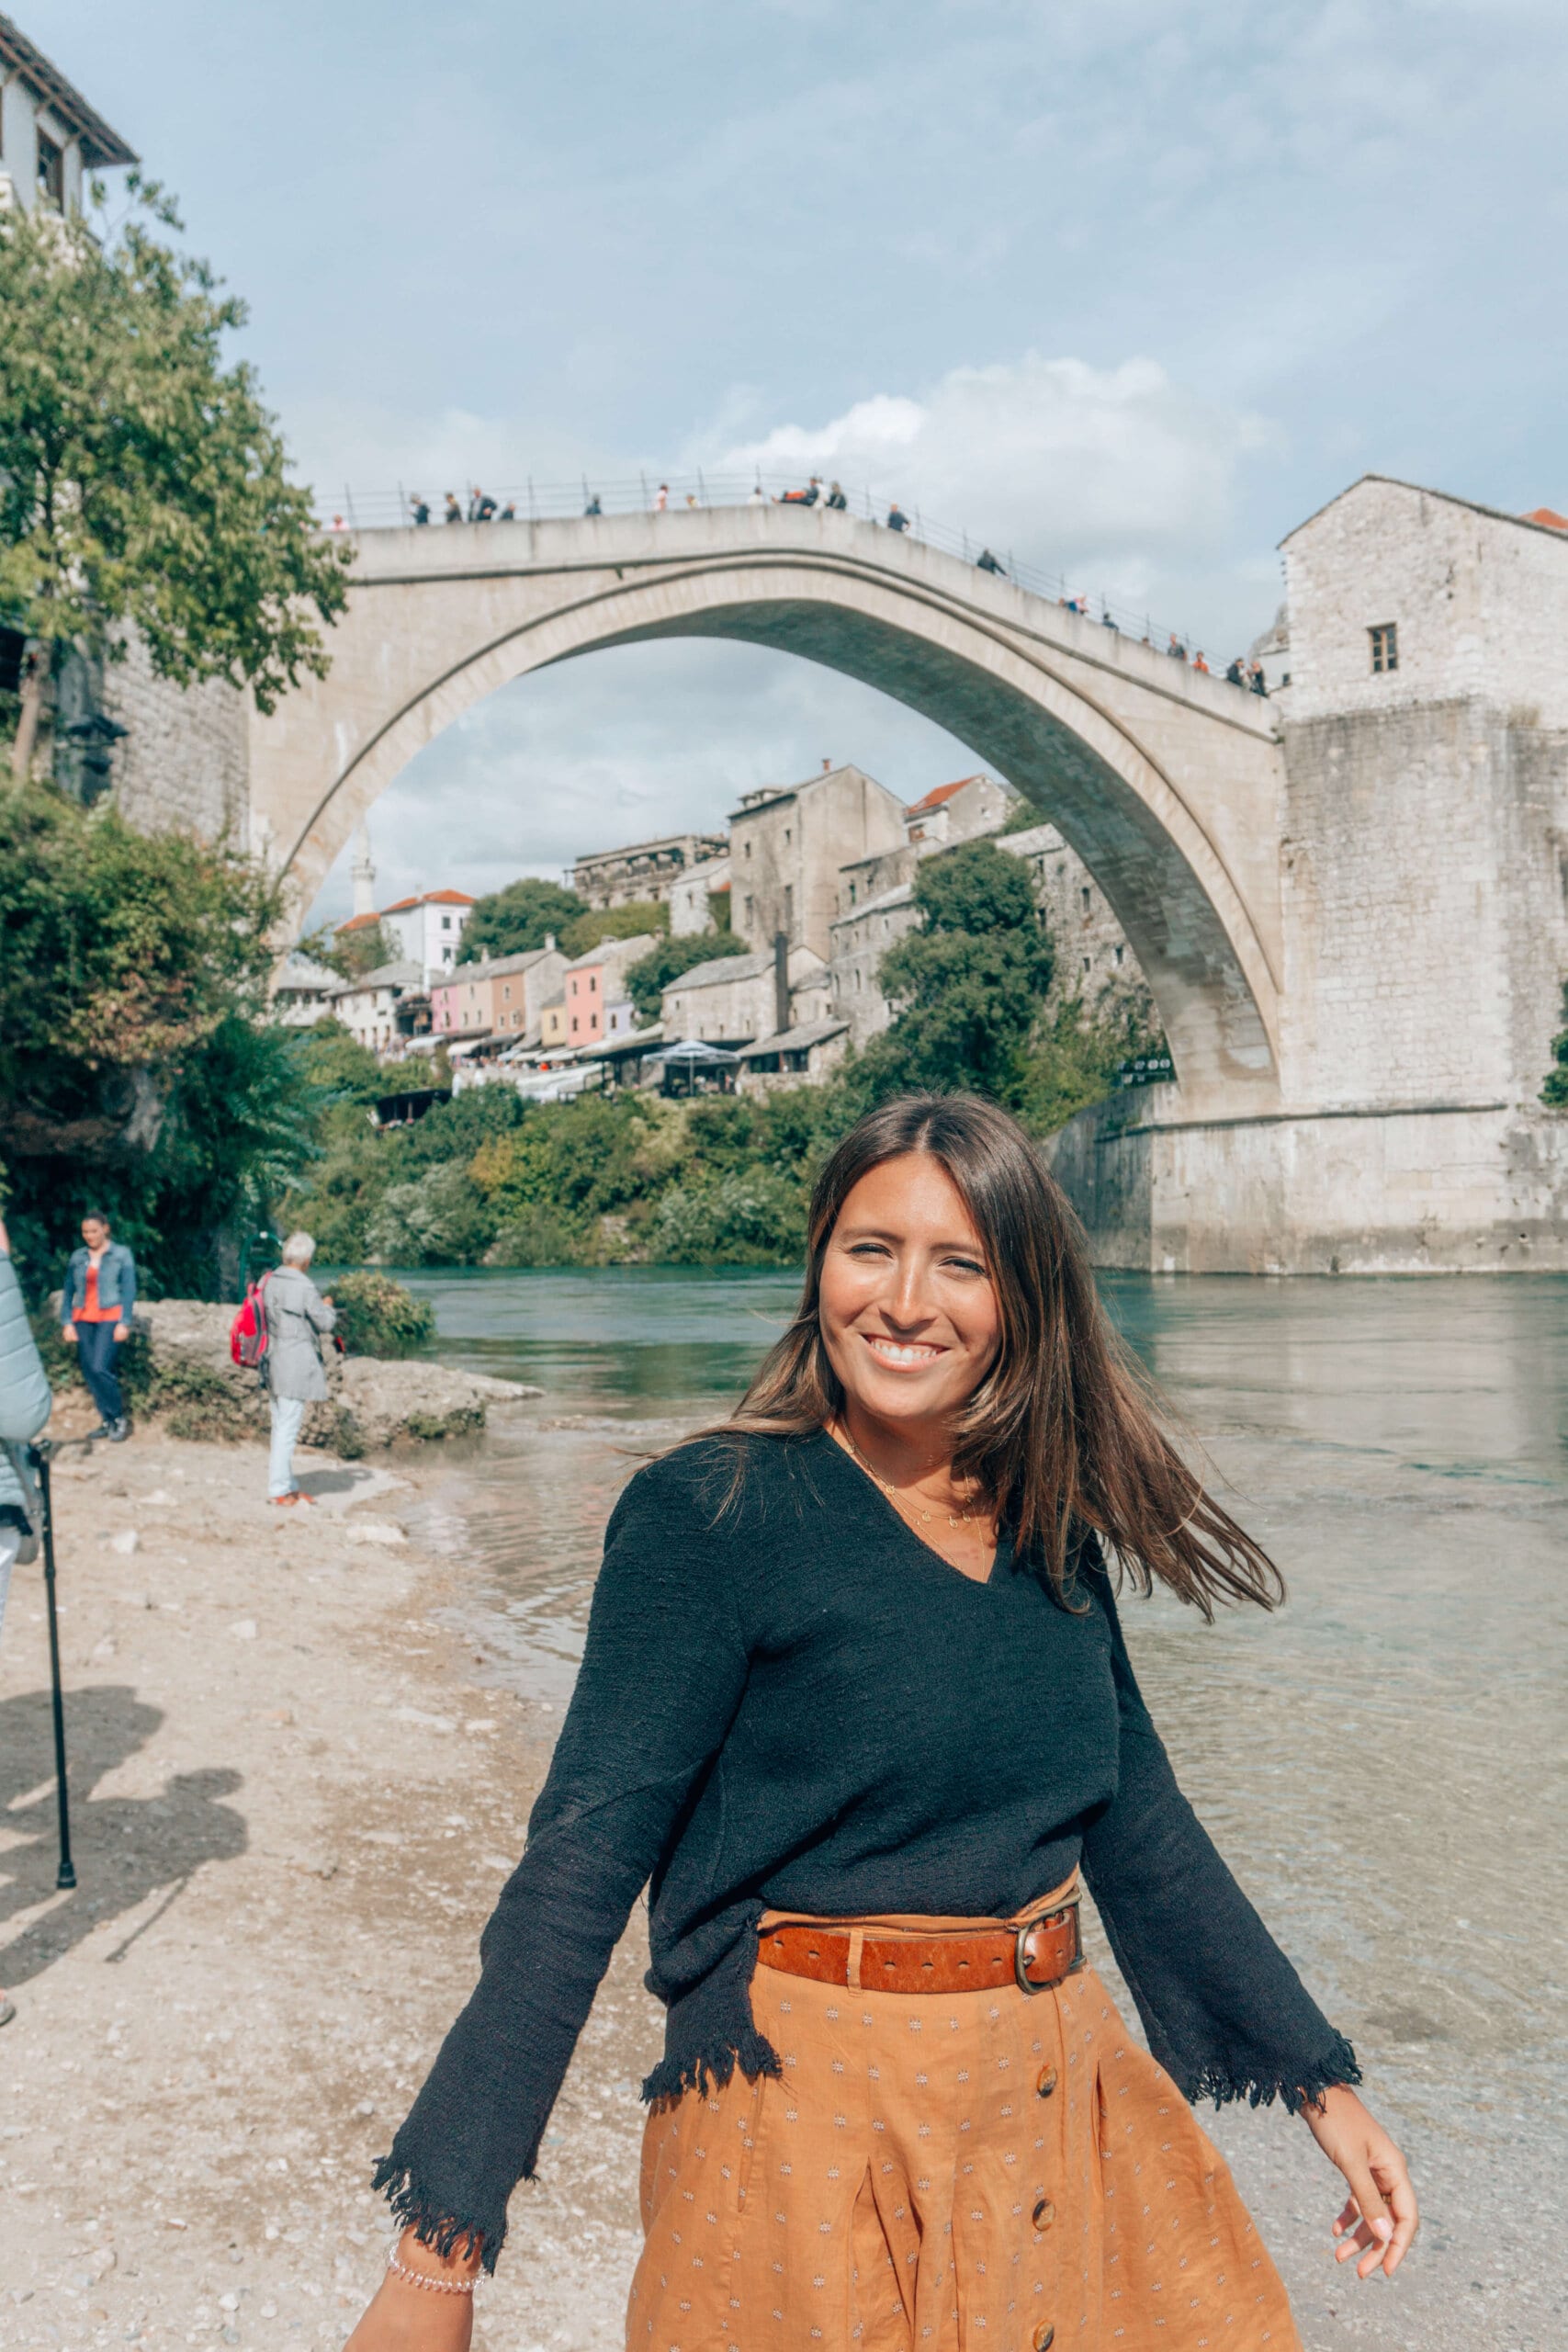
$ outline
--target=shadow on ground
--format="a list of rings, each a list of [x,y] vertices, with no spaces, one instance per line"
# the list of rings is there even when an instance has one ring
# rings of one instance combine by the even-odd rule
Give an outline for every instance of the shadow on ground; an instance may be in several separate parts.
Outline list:
[[[161,1892],[164,1898],[105,1959],[115,1962],[172,1905],[203,1863],[232,1860],[247,1849],[247,1827],[242,1814],[223,1802],[242,1786],[242,1774],[227,1768],[175,1774],[152,1796],[94,1796],[95,1785],[142,1748],[164,1718],[125,1686],[107,1685],[71,1694],[65,1704],[72,1844],[78,1881],[75,1890],[55,1895],[59,1848],[51,1700],[47,1688],[0,1701],[0,1824],[20,1841],[0,1855],[0,1930],[53,1896],[52,1907],[0,1945],[0,1984],[13,1989],[37,1976],[107,1919],[129,1915]]]

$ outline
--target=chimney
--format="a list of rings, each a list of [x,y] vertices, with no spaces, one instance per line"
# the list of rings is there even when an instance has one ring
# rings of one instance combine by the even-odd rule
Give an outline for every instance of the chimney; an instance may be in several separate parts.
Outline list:
[[[826,774],[830,773],[832,763],[829,758],[824,756],[821,763],[822,772]]]
[[[554,933],[547,933],[544,938],[544,947],[547,952],[555,952],[557,948],[557,938]]]
[[[784,932],[775,932],[773,945],[774,1004],[774,1034],[781,1034],[790,1027],[790,989],[788,970],[788,942]]]

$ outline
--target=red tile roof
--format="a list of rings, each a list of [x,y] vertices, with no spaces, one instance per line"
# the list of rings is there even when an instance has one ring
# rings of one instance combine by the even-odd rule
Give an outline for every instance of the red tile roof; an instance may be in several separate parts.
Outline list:
[[[935,788],[906,809],[906,816],[931,811],[945,802],[969,784],[979,780],[978,775],[971,775]]]
[[[471,906],[477,902],[473,897],[453,889],[447,888],[418,894],[395,902],[381,912],[388,913],[405,911],[427,903]]]
[[[374,912],[351,917],[336,927],[339,933],[344,932],[375,924],[380,921],[379,915]]]
[[[1525,514],[1522,518],[1541,526],[1568,532],[1568,517],[1548,507],[1542,506]]]

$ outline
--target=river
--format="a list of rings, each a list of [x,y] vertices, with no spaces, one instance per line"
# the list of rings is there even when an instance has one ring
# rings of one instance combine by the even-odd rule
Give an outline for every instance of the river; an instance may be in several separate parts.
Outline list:
[[[1369,2099],[1404,2143],[1425,2198],[1424,2239],[1397,2282],[1360,2287],[1325,2259],[1332,2185],[1303,2128],[1271,2114],[1208,2117],[1290,2284],[1308,2352],[1340,2344],[1416,2352],[1462,2343],[1490,2352],[1562,2352],[1568,2340],[1560,2247],[1568,2084],[1562,2036],[1568,1890],[1563,1836],[1564,1538],[1568,1533],[1568,1280],[1301,1281],[1105,1277],[1111,1307],[1228,1486],[1232,1508],[1281,1561],[1291,1597],[1279,1614],[1228,1614],[1212,1629],[1165,1598],[1127,1607],[1134,1658],[1184,1786],[1259,1908],[1362,2057]],[[451,1484],[475,1582],[466,1617],[502,1679],[553,1713],[569,1697],[606,1513],[637,1459],[724,1410],[791,1309],[796,1283],[776,1273],[646,1270],[410,1274],[404,1279],[434,1304],[445,1360],[539,1383],[547,1395],[530,1415],[503,1416]]]

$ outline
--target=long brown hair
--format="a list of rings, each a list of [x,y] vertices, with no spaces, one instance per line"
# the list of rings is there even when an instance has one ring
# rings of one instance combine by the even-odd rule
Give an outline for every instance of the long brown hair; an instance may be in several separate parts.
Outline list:
[[[1086,1527],[1103,1538],[1140,1590],[1157,1579],[1212,1619],[1215,1601],[1252,1600],[1271,1608],[1284,1594],[1276,1565],[1209,1493],[1160,1424],[1168,1408],[1104,1315],[1077,1216],[1021,1127],[1000,1108],[970,1095],[908,1094],[886,1102],[865,1115],[839,1145],[818,1178],[810,1205],[806,1283],[795,1317],[760,1367],[725,1433],[801,1437],[826,1427],[842,1408],[843,1393],[821,1337],[818,1299],[824,1254],[845,1200],[864,1175],[889,1159],[917,1152],[935,1159],[959,1191],[981,1239],[999,1306],[1002,1336],[995,1364],[969,1399],[958,1426],[953,1471],[974,1480],[1011,1535],[1019,1556],[1042,1556],[1059,1589],[1067,1584],[1069,1555]]]

